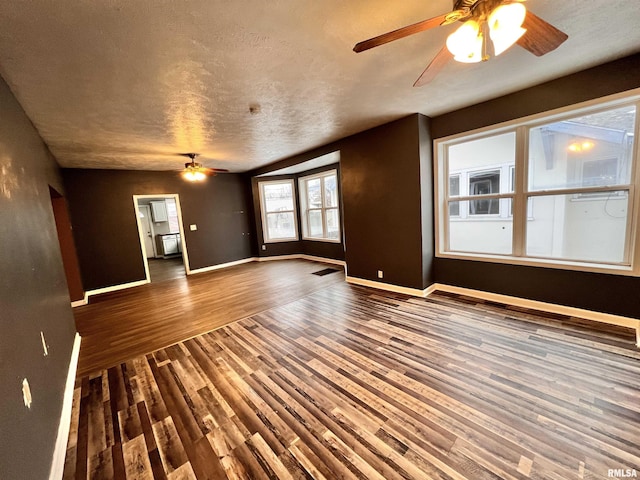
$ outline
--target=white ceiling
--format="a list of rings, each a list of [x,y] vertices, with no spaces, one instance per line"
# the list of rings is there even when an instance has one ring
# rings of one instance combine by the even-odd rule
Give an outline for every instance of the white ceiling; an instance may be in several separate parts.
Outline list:
[[[451,62],[431,84],[417,89],[411,86],[455,26],[439,27],[356,55],[351,49],[356,42],[451,10],[451,0],[389,2],[385,0],[234,0],[38,0],[22,1],[0,0],[0,71],[62,167],[169,170],[179,168],[184,161],[176,153],[199,152],[204,165],[244,172],[414,112],[434,116],[640,51],[640,4],[638,0],[528,0],[526,7],[570,36],[559,49],[539,59],[517,46],[487,63],[468,65]],[[251,105],[260,105],[258,114],[248,112]]]

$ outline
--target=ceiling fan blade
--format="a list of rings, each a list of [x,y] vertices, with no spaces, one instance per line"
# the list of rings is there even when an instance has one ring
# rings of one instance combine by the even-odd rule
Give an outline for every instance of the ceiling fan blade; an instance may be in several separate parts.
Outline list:
[[[552,51],[568,39],[568,35],[529,11],[528,10],[522,27],[528,30],[516,43],[537,56],[541,56]]]
[[[447,63],[453,56],[445,46],[440,50],[416,81],[413,86],[416,87],[422,86],[430,82],[444,67]]]
[[[413,24],[384,34],[372,38],[358,43],[354,46],[353,51],[358,53],[387,43],[396,40],[439,26],[446,21],[450,14],[448,13]]]
[[[229,171],[228,169],[210,168],[209,170],[213,172],[220,173],[228,173]]]

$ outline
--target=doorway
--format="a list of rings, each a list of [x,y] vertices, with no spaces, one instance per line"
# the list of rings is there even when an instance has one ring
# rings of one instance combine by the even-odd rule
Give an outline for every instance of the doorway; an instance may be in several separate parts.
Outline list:
[[[186,244],[184,240],[182,220],[179,198],[178,194],[166,194],[162,195],[134,195],[133,197],[138,227],[140,244],[145,268],[146,280],[153,283],[179,279],[184,279],[190,272]]]

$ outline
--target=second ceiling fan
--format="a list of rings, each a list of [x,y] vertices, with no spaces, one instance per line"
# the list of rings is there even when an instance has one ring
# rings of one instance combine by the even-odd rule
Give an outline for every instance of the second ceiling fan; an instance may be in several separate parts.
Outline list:
[[[441,49],[413,85],[422,86],[433,79],[451,58],[464,63],[471,63],[488,60],[492,56],[498,55],[515,43],[537,56],[541,56],[555,49],[567,39],[568,35],[529,11],[518,0],[454,0],[453,10],[448,13],[407,26],[369,39],[356,44],[353,50],[358,53],[435,27],[451,24],[459,20],[465,23],[447,38],[446,45]]]

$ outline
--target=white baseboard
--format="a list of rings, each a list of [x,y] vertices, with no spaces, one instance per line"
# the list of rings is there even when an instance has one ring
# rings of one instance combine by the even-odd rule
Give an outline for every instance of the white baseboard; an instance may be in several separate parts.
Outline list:
[[[346,266],[346,262],[343,260],[338,260],[329,258],[321,257],[314,256],[305,254],[288,254],[286,255],[278,255],[261,257],[257,257],[256,260],[260,262],[280,260],[301,259],[343,266]]]
[[[143,285],[150,282],[147,280],[142,280],[123,284],[115,285],[98,289],[85,292],[85,298],[95,295],[112,292],[124,289],[131,288]]]
[[[256,256],[243,259],[239,260],[225,263],[206,267],[190,270],[189,275],[207,272],[225,268],[246,263],[252,262],[256,260]]]
[[[59,480],[63,477],[67,443],[70,429],[72,414],[72,407],[75,383],[81,340],[80,334],[76,333],[71,356],[69,366],[65,388],[61,413],[56,442],[50,471],[49,480]]]
[[[423,290],[400,286],[386,283],[368,280],[355,277],[346,276],[346,281],[352,284],[374,288],[418,297],[425,297],[432,292],[431,287]]]
[[[71,302],[71,307],[73,308],[85,305],[89,304],[88,303],[88,295],[85,291],[83,299]]]
[[[436,283],[430,287],[431,291],[441,291],[468,296],[475,298],[492,301],[509,305],[537,310],[590,320],[635,329],[636,333],[636,345],[640,348],[640,320],[628,317],[621,316],[603,313],[579,308],[566,306],[500,294]]]
[[[313,261],[331,264],[343,266],[343,267],[346,266],[346,262],[343,260],[339,260],[328,258],[309,255],[305,254],[300,254],[299,258],[308,260]]]
[[[258,262],[281,260],[298,259],[302,258],[300,254],[288,254],[286,255],[277,255],[261,257],[255,257]]]

